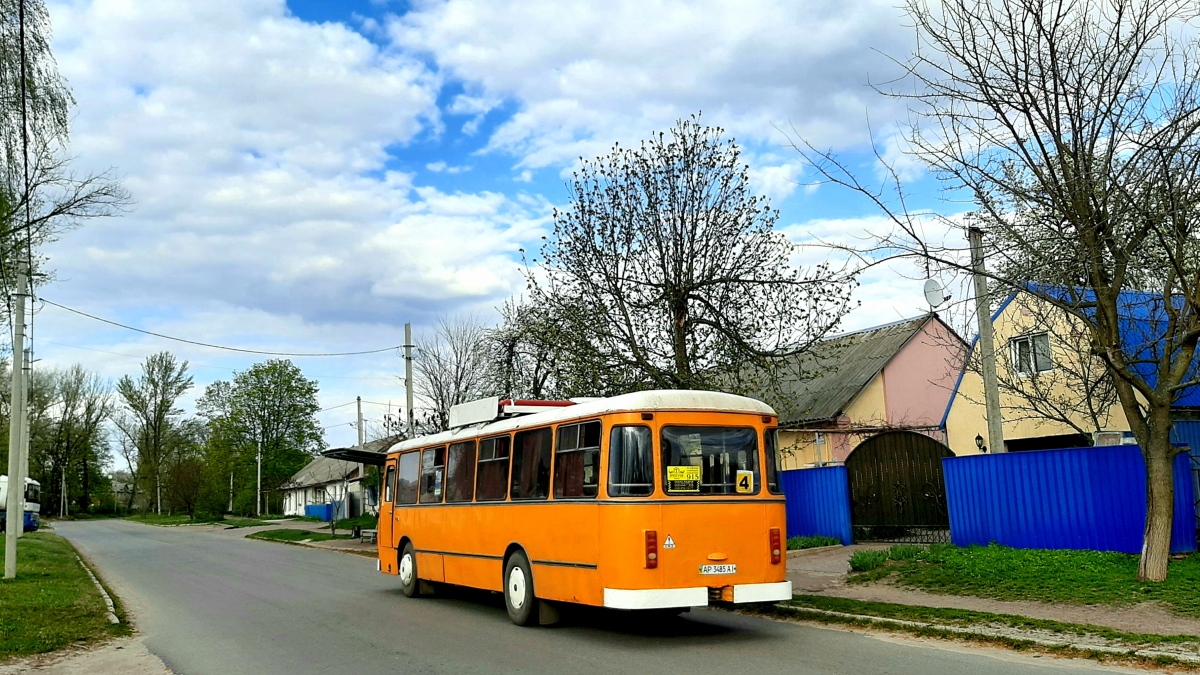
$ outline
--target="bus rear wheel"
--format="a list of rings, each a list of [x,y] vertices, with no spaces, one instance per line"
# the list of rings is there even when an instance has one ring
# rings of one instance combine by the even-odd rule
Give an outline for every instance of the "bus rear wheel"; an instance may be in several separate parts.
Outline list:
[[[410,541],[406,542],[398,559],[397,571],[401,581],[403,594],[408,598],[417,597],[420,593],[420,583],[417,574],[417,567],[414,550]]]
[[[504,592],[506,608],[513,623],[522,626],[536,625],[538,621],[538,602],[535,596],[531,567],[527,557],[522,551],[516,551],[509,558],[505,567],[504,582]]]

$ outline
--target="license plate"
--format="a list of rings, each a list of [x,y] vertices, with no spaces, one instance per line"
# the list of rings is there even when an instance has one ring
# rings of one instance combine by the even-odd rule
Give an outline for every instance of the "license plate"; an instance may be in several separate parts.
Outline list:
[[[736,564],[727,564],[723,565],[700,565],[700,575],[714,575],[735,574],[737,570]]]

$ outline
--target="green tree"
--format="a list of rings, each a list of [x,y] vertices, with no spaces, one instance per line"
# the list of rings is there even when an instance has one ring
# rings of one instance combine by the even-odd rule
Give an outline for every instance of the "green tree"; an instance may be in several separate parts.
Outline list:
[[[197,403],[197,410],[208,422],[211,433],[226,445],[211,444],[210,448],[226,452],[231,465],[245,466],[252,460],[256,478],[254,485],[254,514],[264,513],[263,492],[276,492],[282,484],[324,448],[323,433],[315,415],[321,407],[317,401],[318,383],[304,377],[300,369],[287,359],[272,359],[235,374],[232,382],[218,381],[209,386]]]
[[[760,373],[786,357],[803,352],[836,328],[849,307],[853,283],[825,264],[802,270],[791,263],[796,248],[774,227],[779,216],[765,197],[753,195],[738,146],[719,128],[704,126],[697,115],[631,149],[615,146],[610,154],[584,162],[571,179],[569,206],[555,211],[553,232],[542,247],[538,267],[527,270],[532,302],[566,327],[555,335],[560,353],[573,356],[586,372],[562,372],[563,380],[585,382],[598,376],[600,393],[637,388],[742,388],[730,375],[752,362]]]
[[[187,361],[178,362],[170,352],[160,352],[149,357],[143,362],[141,375],[136,379],[124,375],[117,383],[117,392],[124,408],[114,417],[115,424],[136,450],[138,475],[149,481],[153,488],[153,498],[156,512],[161,514],[163,503],[163,481],[175,440],[176,426],[182,422],[183,410],[177,406],[180,397],[193,386],[193,379],[187,372]]]

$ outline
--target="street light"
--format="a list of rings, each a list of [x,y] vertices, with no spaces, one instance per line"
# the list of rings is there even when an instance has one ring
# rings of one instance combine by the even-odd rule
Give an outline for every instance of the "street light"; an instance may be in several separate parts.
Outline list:
[[[983,437],[978,433],[975,438],[975,443],[977,447],[981,452],[986,453],[987,449],[984,443]]]

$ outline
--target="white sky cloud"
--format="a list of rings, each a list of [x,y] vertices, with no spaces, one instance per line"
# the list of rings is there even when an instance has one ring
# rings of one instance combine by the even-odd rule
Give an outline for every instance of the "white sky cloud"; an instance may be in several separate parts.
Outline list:
[[[56,57],[78,100],[71,149],[83,170],[116,169],[137,202],[126,216],[88,223],[45,250],[58,280],[41,290],[46,298],[144,328],[212,343],[291,351],[346,351],[400,344],[405,320],[428,326],[438,314],[491,310],[522,287],[518,248],[536,249],[562,186],[539,183],[542,168],[563,176],[577,160],[644,137],[702,109],[704,122],[722,126],[743,144],[753,187],[779,204],[794,196],[806,176],[781,127],[832,147],[849,148],[865,141],[867,111],[874,120],[896,119],[900,110],[866,86],[895,73],[883,53],[905,53],[910,37],[893,3],[878,0],[840,4],[803,0],[616,2],[600,5],[490,0],[419,0],[402,16],[402,4],[379,2],[375,18],[346,11],[343,21],[305,22],[281,0],[50,0]],[[81,362],[111,377],[135,371],[139,359],[164,348],[192,361],[199,387],[263,359],[168,343],[119,330],[47,306],[36,318],[35,339],[46,366]],[[400,358],[391,353],[343,360],[296,359],[309,375],[321,378],[323,406],[354,400],[400,400]],[[897,273],[881,270],[859,290],[865,306],[849,324],[915,313],[921,286],[897,294]],[[837,238],[870,220],[801,220],[786,231],[797,242],[822,234]],[[329,425],[353,419],[350,407],[321,415]],[[330,442],[349,442],[354,431],[337,426]]]

